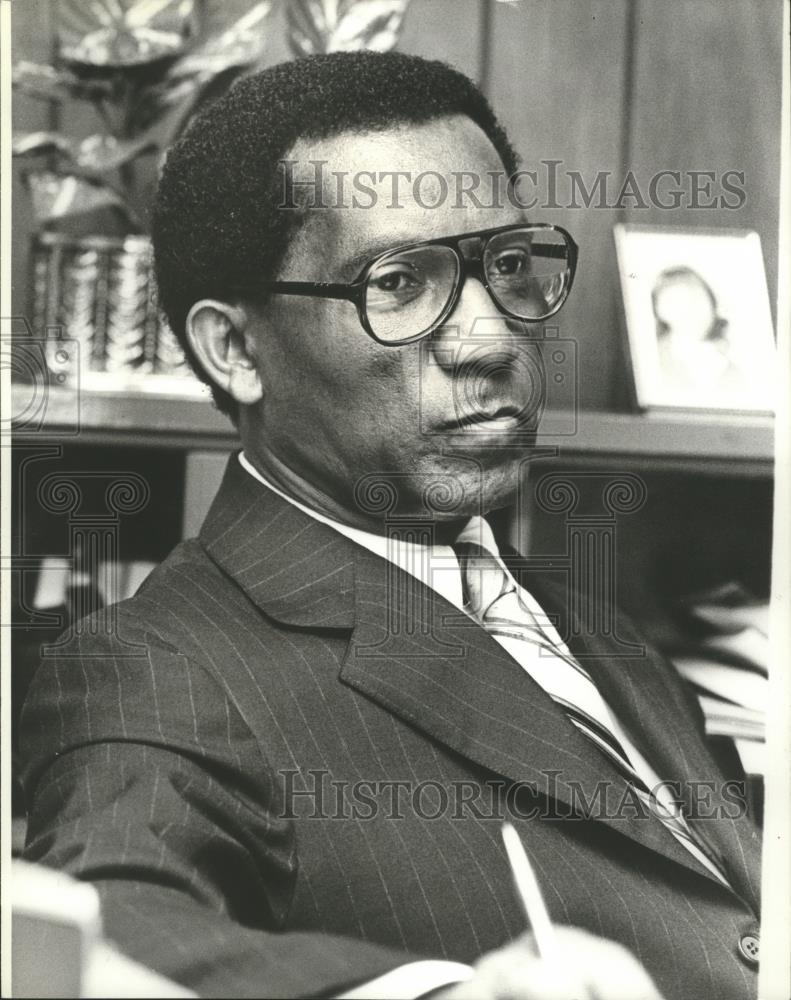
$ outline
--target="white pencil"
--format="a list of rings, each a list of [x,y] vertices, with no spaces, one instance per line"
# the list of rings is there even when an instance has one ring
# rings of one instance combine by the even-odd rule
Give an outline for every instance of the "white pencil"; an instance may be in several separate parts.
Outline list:
[[[510,822],[504,821],[502,828],[502,836],[516,889],[526,918],[533,933],[539,957],[549,961],[557,961],[559,952],[556,932],[543,899],[534,871],[517,832]]]

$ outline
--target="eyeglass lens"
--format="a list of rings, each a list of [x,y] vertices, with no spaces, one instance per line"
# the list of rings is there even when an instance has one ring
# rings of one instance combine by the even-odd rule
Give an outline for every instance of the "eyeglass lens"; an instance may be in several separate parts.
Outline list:
[[[379,260],[369,274],[366,283],[365,306],[369,325],[378,339],[389,342],[397,342],[411,338],[430,328],[441,315],[453,293],[459,274],[459,260],[452,248],[440,246],[423,246],[400,252],[396,251]]]
[[[483,261],[485,275],[493,298],[507,311],[525,319],[539,320],[552,312],[565,295],[570,279],[567,244],[563,234],[552,230],[517,230],[492,236],[486,248]]]
[[[457,286],[460,265],[456,252],[449,247],[427,245],[401,251],[396,250],[378,260],[367,277],[364,303],[369,326],[376,337],[385,342],[396,343],[411,339],[432,328],[445,310]],[[529,320],[539,320],[550,314],[565,297],[571,277],[566,239],[557,231],[522,228],[493,235],[487,243],[482,260],[485,277],[495,303],[508,313]]]

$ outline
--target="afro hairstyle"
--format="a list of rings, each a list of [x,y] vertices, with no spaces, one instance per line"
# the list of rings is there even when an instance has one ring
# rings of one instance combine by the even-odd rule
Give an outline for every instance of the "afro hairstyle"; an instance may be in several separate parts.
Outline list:
[[[405,54],[362,51],[317,55],[279,64],[241,80],[197,117],[167,155],[153,208],[152,232],[159,303],[197,376],[212,387],[215,404],[236,423],[239,411],[234,400],[208,378],[188,344],[185,327],[189,310],[196,301],[207,297],[227,301],[232,288],[274,278],[302,216],[301,212],[277,210],[282,200],[282,175],[277,167],[299,139],[324,139],[346,132],[373,132],[410,124],[419,124],[451,115],[464,115],[476,123],[495,146],[509,175],[517,169],[515,152],[485,97],[469,78],[446,64]]]

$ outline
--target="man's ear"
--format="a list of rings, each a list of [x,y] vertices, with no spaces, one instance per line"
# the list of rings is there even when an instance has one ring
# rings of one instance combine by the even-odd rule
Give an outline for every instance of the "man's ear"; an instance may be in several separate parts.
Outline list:
[[[186,332],[189,343],[200,364],[212,381],[225,391],[239,404],[250,405],[257,403],[262,397],[262,385],[253,353],[247,314],[243,308],[216,300],[204,299],[197,302],[191,307],[186,322]]]

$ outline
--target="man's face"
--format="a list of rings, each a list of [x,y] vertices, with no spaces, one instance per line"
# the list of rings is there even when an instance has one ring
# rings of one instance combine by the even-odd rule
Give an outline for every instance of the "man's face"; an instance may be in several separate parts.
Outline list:
[[[261,469],[315,506],[324,496],[353,523],[360,521],[360,497],[366,494],[371,474],[379,474],[395,488],[399,513],[426,514],[425,490],[452,476],[457,502],[438,516],[458,518],[507,504],[514,495],[520,468],[540,411],[538,350],[521,325],[502,316],[479,281],[469,277],[455,309],[443,326],[418,343],[386,347],[365,334],[352,302],[274,294],[251,318],[263,396],[242,427],[246,450],[253,453]],[[365,135],[346,134],[320,141],[300,141],[287,157],[298,162],[294,178],[314,179],[313,160],[325,160],[325,208],[312,208],[293,240],[277,279],[286,281],[353,282],[369,258],[390,247],[525,221],[522,213],[501,197],[506,207],[492,207],[487,172],[504,172],[501,160],[485,134],[468,118],[451,118]],[[426,174],[416,191],[410,181],[399,181],[397,207],[393,207],[392,174],[375,185],[376,202],[354,190],[351,178],[360,171]],[[479,206],[469,197],[455,198],[456,175],[460,171],[476,172],[482,179]],[[346,173],[344,200],[338,204],[335,171]],[[431,170],[446,177],[449,190],[443,200],[440,183]]]

